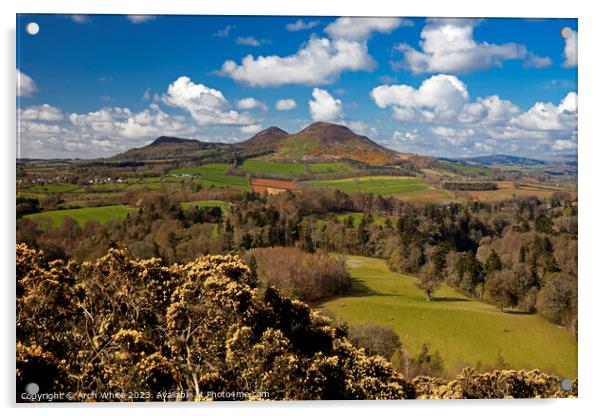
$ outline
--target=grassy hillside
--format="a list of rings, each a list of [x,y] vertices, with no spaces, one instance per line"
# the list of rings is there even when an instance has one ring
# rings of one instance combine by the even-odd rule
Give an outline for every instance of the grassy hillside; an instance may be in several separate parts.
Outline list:
[[[288,163],[284,162],[280,163],[251,159],[246,161],[236,169],[253,174],[259,174],[263,173],[267,174],[286,175],[302,175],[305,171],[305,165],[300,163]]]
[[[445,170],[446,168],[454,172],[466,175],[470,175],[491,177],[494,171],[490,168],[481,166],[469,166],[442,160],[438,160],[436,164],[440,169]]]
[[[228,213],[228,208],[229,210],[230,203],[226,201],[208,200],[200,200],[202,201],[197,201],[185,202],[181,203],[182,207],[186,209],[193,207],[200,207],[198,208],[207,207],[219,207],[224,215]]]
[[[135,212],[135,208],[127,207],[123,205],[115,205],[111,206],[95,207],[74,209],[47,211],[39,213],[27,215],[24,217],[32,220],[45,219],[49,220],[52,226],[55,227],[59,226],[62,222],[65,216],[70,216],[79,224],[83,226],[88,220],[95,220],[100,223],[104,223],[112,219],[120,219],[125,218],[128,213]]]
[[[268,133],[270,129],[260,133],[244,143],[248,146],[263,143],[272,152],[268,157],[275,161],[329,161],[339,159],[350,159],[372,164],[390,163],[399,159],[401,155],[374,142],[365,136],[358,135],[345,126],[322,122],[318,122],[310,125],[295,134],[279,134],[277,138],[272,139]],[[268,135],[268,140],[264,140],[264,135]]]
[[[412,193],[423,191],[428,189],[427,185],[420,178],[410,177],[380,176],[368,176],[364,177],[360,177],[330,180],[318,180],[305,182],[305,184],[314,187],[332,187],[345,192],[351,192],[355,191],[383,195],[391,195]]]
[[[73,192],[81,188],[80,186],[74,184],[62,183],[57,184],[35,185],[27,188],[28,191],[36,192],[57,193]]]
[[[223,163],[207,164],[199,166],[193,167],[183,168],[170,170],[168,173],[173,175],[176,174],[202,175],[207,174],[224,174],[230,165]]]
[[[436,301],[426,302],[422,293],[415,286],[416,278],[390,272],[384,260],[353,256],[348,256],[348,267],[353,279],[352,287],[346,295],[328,301],[319,307],[331,310],[338,318],[353,324],[374,324],[393,328],[399,335],[402,343],[411,353],[416,354],[423,343],[429,343],[432,349],[440,352],[447,370],[453,371],[464,365],[495,365],[500,354],[510,367],[530,369],[536,368],[566,377],[575,377],[577,370],[577,345],[575,337],[563,328],[558,327],[536,315],[502,313],[493,306],[466,298],[444,285],[435,295]]]
[[[250,187],[248,179],[243,176],[229,175],[225,173],[230,165],[223,163],[216,163],[214,164],[206,164],[194,167],[175,169],[167,172],[172,175],[181,175],[183,174],[199,176],[194,179],[204,187],[213,187],[217,188],[228,187],[236,188],[247,191],[250,191]]]
[[[251,190],[249,182],[247,178],[243,176],[228,175],[222,174],[210,174],[206,175],[203,175],[196,181],[204,187],[209,187],[220,188],[227,187],[240,189],[245,191],[249,191]]]
[[[248,159],[236,169],[253,174],[266,174],[288,176],[292,177],[302,175],[307,172],[319,174],[338,173],[346,173],[354,171],[347,163],[340,162],[307,163],[285,162],[273,162],[264,160],[252,159]]]

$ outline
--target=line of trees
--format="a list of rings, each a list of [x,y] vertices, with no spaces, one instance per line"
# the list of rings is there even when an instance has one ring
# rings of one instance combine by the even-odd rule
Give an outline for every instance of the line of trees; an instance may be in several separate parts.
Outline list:
[[[90,220],[83,228],[67,217],[59,228],[43,227],[26,219],[18,219],[17,240],[44,250],[49,259],[93,260],[105,254],[112,247],[127,247],[138,259],[161,257],[169,263],[185,263],[205,254],[241,253],[263,247],[295,247],[306,252],[323,251],[367,256],[387,259],[392,270],[420,276],[420,286],[430,300],[440,283],[444,281],[463,293],[494,303],[503,308],[516,308],[529,312],[537,311],[554,322],[573,327],[576,320],[577,234],[577,205],[567,195],[559,194],[547,202],[532,198],[515,199],[496,203],[438,204],[412,205],[393,198],[358,193],[348,194],[339,191],[321,189],[267,196],[248,193],[219,218],[210,212],[184,210],[176,199],[166,195],[137,195],[139,210],[122,221],[114,221],[101,225]],[[363,213],[357,222],[351,217],[335,215],[344,212]]]
[[[266,287],[275,286],[286,296],[308,302],[312,302],[322,298],[339,294],[350,287],[351,282],[349,274],[346,270],[344,256],[330,256],[325,252],[308,253],[298,248],[286,247],[271,247],[269,248],[258,248],[247,251],[243,257],[257,276],[262,285]]]
[[[498,185],[494,182],[489,181],[485,182],[464,181],[462,182],[443,182],[441,185],[443,189],[451,190],[468,191],[483,191],[496,190]]]

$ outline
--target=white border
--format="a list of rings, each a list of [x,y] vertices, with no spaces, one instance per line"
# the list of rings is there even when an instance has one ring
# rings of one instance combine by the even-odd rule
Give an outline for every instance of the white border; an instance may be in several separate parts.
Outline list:
[[[352,15],[511,17],[579,17],[579,131],[579,189],[580,205],[579,256],[579,317],[579,400],[514,401],[398,402],[315,402],[252,404],[210,404],[199,407],[187,405],[178,407],[178,412],[233,414],[248,412],[260,414],[285,414],[330,413],[339,406],[343,412],[363,415],[367,412],[438,414],[445,413],[504,415],[526,411],[547,414],[586,413],[599,403],[602,371],[599,299],[602,295],[600,263],[596,258],[600,256],[601,218],[598,214],[602,206],[599,189],[601,150],[601,140],[599,127],[602,92],[600,86],[600,42],[602,35],[600,16],[593,2],[559,1],[531,2],[523,0],[507,0],[495,2],[479,2],[467,0],[441,1],[428,0],[396,2],[383,0],[356,2],[349,0],[219,0],[208,2],[188,0],[67,0],[51,3],[46,0],[21,0],[17,2],[1,2],[2,46],[1,84],[0,113],[3,136],[0,140],[3,158],[1,187],[4,237],[1,250],[3,271],[1,312],[4,331],[1,341],[0,400],[9,413],[35,413],[31,407],[11,408],[14,396],[14,249],[15,230],[14,209],[15,175],[15,13],[72,13],[149,14],[324,15],[329,16]],[[163,415],[172,410],[152,404],[139,406],[110,405],[103,413]],[[78,406],[45,406],[37,411],[46,414],[81,414],[83,409]],[[87,410],[99,413],[103,410],[87,406]]]

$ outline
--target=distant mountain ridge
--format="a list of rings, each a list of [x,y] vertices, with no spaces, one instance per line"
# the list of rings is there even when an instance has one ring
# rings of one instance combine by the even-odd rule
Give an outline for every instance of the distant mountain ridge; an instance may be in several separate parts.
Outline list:
[[[219,158],[233,160],[240,157],[245,158],[261,156],[269,160],[278,161],[312,162],[346,160],[351,160],[376,165],[391,164],[406,160],[412,160],[422,163],[428,163],[432,158],[399,152],[384,147],[365,136],[357,134],[345,126],[324,122],[316,122],[293,134],[275,126],[270,127],[241,142],[232,144],[201,142],[197,140],[165,136],[161,136],[146,146],[130,149],[109,159],[115,161],[157,161],[203,159]]]
[[[503,165],[543,165],[547,163],[546,161],[537,159],[501,154],[494,154],[494,155],[460,158],[440,158],[438,159],[458,163],[464,163],[484,166]]]
[[[161,136],[153,141],[149,146],[175,145],[190,144],[194,143],[194,142],[198,143],[199,141],[198,140],[181,138],[175,137],[165,136]]]
[[[166,136],[161,136],[149,144],[139,148],[133,148],[112,157],[108,160],[115,161],[149,161],[172,160],[185,160],[200,157],[205,157],[213,153],[218,154],[227,153],[231,146],[223,143],[216,143],[202,142],[197,140]]]
[[[253,152],[259,152],[276,149],[280,141],[290,136],[290,134],[281,128],[274,126],[272,126],[259,132],[247,140],[235,144],[236,147],[242,149]]]
[[[345,126],[324,122],[316,122],[293,134],[288,133],[277,127],[271,127],[258,133],[249,139],[236,145],[241,148],[258,150],[262,149],[270,152],[269,158],[278,161],[323,161],[347,159],[373,164],[386,164],[409,158],[406,155],[384,147],[378,144],[367,137],[355,133]]]

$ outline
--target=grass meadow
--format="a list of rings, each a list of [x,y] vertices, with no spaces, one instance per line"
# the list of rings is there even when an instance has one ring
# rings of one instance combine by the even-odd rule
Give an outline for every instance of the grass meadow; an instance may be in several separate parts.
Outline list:
[[[83,208],[48,211],[27,215],[24,217],[33,220],[41,220],[39,219],[50,221],[51,226],[56,227],[60,226],[64,217],[68,216],[73,218],[76,222],[82,226],[88,221],[93,220],[103,223],[113,219],[122,219],[126,217],[128,213],[136,212],[136,208],[127,207],[124,205],[113,205],[111,206],[93,207]]]
[[[389,327],[395,330],[400,337],[403,346],[415,355],[423,343],[429,343],[432,351],[438,350],[443,359],[447,371],[452,373],[465,366],[496,366],[500,357],[512,368],[538,369],[568,377],[574,377],[577,373],[577,343],[574,336],[565,329],[557,326],[536,315],[513,313],[502,313],[495,306],[464,297],[444,284],[435,294],[435,300],[427,302],[423,294],[415,285],[416,278],[389,271],[384,260],[353,256],[348,256],[348,267],[353,281],[351,289],[344,295],[331,299],[320,305],[351,325],[371,324]]]
[[[315,174],[344,173],[352,172],[353,170],[347,163],[341,162],[306,163],[284,162],[276,162],[253,159],[245,161],[242,165],[238,166],[239,170],[253,174],[266,174],[279,175],[292,177],[302,175],[307,172]]]
[[[216,200],[203,200],[201,201],[197,201],[185,202],[181,203],[182,207],[186,209],[193,207],[219,207],[224,215],[228,214],[230,204],[229,202]]]
[[[359,177],[340,179],[307,181],[305,184],[312,187],[330,187],[338,189],[344,192],[358,192],[371,193],[385,196],[392,195],[399,195],[417,193],[428,190],[428,186],[420,178],[410,177],[380,176],[367,176],[363,177]]]

